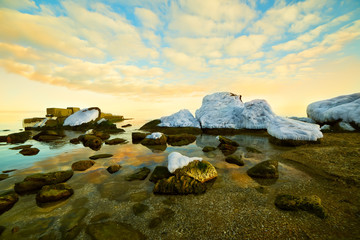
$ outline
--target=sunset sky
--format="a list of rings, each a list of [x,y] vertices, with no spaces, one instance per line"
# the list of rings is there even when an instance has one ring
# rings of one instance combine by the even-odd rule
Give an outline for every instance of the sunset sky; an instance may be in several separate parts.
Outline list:
[[[72,106],[85,107],[98,106],[105,112],[111,112],[129,117],[156,118],[187,108],[193,112],[200,107],[203,95],[220,91],[228,91],[242,95],[244,101],[260,98],[267,100],[277,114],[287,116],[306,116],[306,105],[314,101],[360,91],[360,0],[307,0],[303,1],[239,0],[179,0],[175,1],[157,0],[118,0],[98,1],[84,0],[74,1],[0,0],[0,111],[41,111],[48,107],[63,107]]]

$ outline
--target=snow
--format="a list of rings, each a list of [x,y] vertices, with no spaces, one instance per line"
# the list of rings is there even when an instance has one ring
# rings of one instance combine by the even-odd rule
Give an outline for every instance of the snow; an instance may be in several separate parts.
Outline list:
[[[321,128],[322,131],[330,131],[331,130],[331,126],[329,125],[323,125]]]
[[[200,125],[197,119],[195,119],[195,118],[189,110],[185,109],[183,109],[169,116],[161,117],[161,123],[157,125],[161,127],[191,127],[200,128]]]
[[[313,119],[305,117],[288,117],[291,119],[300,121],[310,123],[316,123]]]
[[[357,130],[353,128],[349,123],[345,122],[340,122],[339,125],[340,128],[346,131],[354,131]]]
[[[191,162],[195,160],[197,160],[201,161],[203,159],[198,157],[193,157],[191,158],[183,155],[177,152],[173,152],[169,154],[168,159],[168,170],[172,173],[177,169],[181,168],[187,165]]]
[[[42,120],[43,121],[38,122],[33,126],[34,128],[38,127],[42,127],[45,126],[46,123],[48,119],[46,118]]]
[[[86,108],[79,111],[78,111],[66,118],[63,125],[66,126],[77,126],[97,119],[98,118],[100,113],[98,109],[94,109],[88,110],[90,109]]]
[[[311,141],[315,141],[324,136],[320,130],[320,126],[316,124],[308,123],[295,120],[278,116],[277,115],[268,125],[267,130],[270,135],[276,138],[281,139],[302,140]]]
[[[98,123],[96,124],[101,124],[103,122],[108,121],[104,118],[102,118],[96,122]]]
[[[266,129],[268,123],[276,116],[273,112],[270,106],[267,102],[266,100],[262,100],[256,99],[258,100],[254,100],[245,103],[243,113],[242,111],[243,118],[242,127],[240,128],[253,129]]]
[[[151,139],[157,139],[161,138],[161,137],[163,134],[159,132],[155,132],[151,134],[146,136],[146,138]]]
[[[308,116],[314,120],[319,123],[332,123],[338,121],[340,121],[348,123],[353,122],[360,126],[360,93],[356,93],[348,95],[344,95],[329,99],[312,103],[307,107],[307,112]]]

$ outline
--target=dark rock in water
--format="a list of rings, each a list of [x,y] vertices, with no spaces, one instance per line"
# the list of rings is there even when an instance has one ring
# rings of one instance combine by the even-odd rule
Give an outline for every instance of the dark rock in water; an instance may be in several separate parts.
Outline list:
[[[16,193],[10,192],[9,194],[9,192],[1,195],[0,196],[0,215],[4,213],[6,211],[10,210],[18,200],[19,198],[19,197]]]
[[[33,139],[37,140],[38,141],[46,141],[44,142],[51,141],[61,139],[65,136],[63,133],[64,132],[53,130],[44,130],[34,136]]]
[[[304,145],[313,144],[319,144],[321,143],[321,139],[319,139],[316,141],[312,141],[298,140],[284,139],[280,139],[270,136],[269,138],[269,142],[275,145],[284,146],[292,147]]]
[[[210,152],[216,150],[216,148],[214,147],[209,146],[205,146],[202,150],[204,152]]]
[[[248,169],[247,173],[250,177],[255,178],[274,179],[279,177],[278,168],[278,161],[272,160],[267,160],[269,161],[265,161],[261,162],[253,167],[249,169]]]
[[[155,228],[161,224],[162,223],[162,219],[159,217],[155,217],[151,219],[148,225],[149,228],[151,229]]]
[[[85,134],[87,135],[80,135],[78,138],[83,144],[86,147],[88,147],[94,150],[98,150],[100,149],[102,144],[102,140],[94,135],[90,134]]]
[[[131,127],[133,125],[129,124],[124,125],[120,126],[123,128],[127,127]]]
[[[90,211],[86,208],[78,208],[78,207],[73,209],[64,215],[61,220],[60,224],[60,230],[62,233],[62,239],[75,239],[77,236],[81,231],[83,227],[83,220],[88,213]]]
[[[235,164],[239,166],[244,166],[245,163],[244,162],[241,156],[231,155],[230,155],[226,157],[225,160],[227,162],[233,164]]]
[[[68,185],[65,183],[58,183],[60,184],[48,185],[43,186],[41,190],[37,193],[36,198],[37,203],[42,203],[53,202],[61,200],[64,200],[70,197],[74,192],[72,188]]]
[[[167,167],[163,166],[156,166],[156,167],[152,173],[149,179],[149,181],[156,183],[157,181],[161,179],[168,178],[174,174],[172,174],[170,173]]]
[[[107,171],[111,174],[112,174],[120,170],[121,166],[117,164],[113,165],[112,165],[107,168]]]
[[[124,223],[112,221],[108,221],[106,222],[89,224],[86,229],[86,232],[95,240],[116,240],[120,239],[127,240],[141,240],[146,239],[146,236],[144,235],[139,231],[133,228],[131,225]]]
[[[40,150],[36,148],[26,148],[24,149],[23,149],[20,151],[20,155],[21,154],[25,156],[30,156],[38,154]]]
[[[152,151],[153,153],[157,153],[165,151],[167,149],[167,145],[143,145]]]
[[[153,120],[145,124],[141,127],[140,126],[140,130],[144,130],[157,128],[158,127],[157,125],[161,123],[161,120],[160,119],[156,119],[154,120]]]
[[[112,216],[111,215],[107,213],[101,213],[91,218],[90,223],[100,222],[108,219]]]
[[[237,147],[229,144],[225,144],[221,143],[218,147],[222,152],[225,156],[227,156],[233,154],[235,151],[236,153]]]
[[[80,142],[81,141],[77,138],[74,138],[70,140],[70,143],[75,144],[79,144]]]
[[[200,128],[190,127],[162,127],[156,126],[161,123],[161,120],[159,119],[155,119],[157,120],[153,120],[147,123],[140,128],[140,130],[143,130],[153,132],[162,132],[162,133],[174,135],[175,134],[183,134],[185,133],[197,135],[202,133],[202,131]]]
[[[91,167],[95,164],[95,161],[91,160],[80,160],[82,161],[78,161],[72,164],[72,170],[75,171],[84,171]]]
[[[7,173],[12,172],[18,170],[16,169],[10,169],[12,170],[7,170],[1,172],[3,173]]]
[[[41,189],[43,186],[48,185],[64,182],[71,178],[73,174],[73,170],[69,170],[67,171],[62,171],[46,173],[40,173],[27,176],[22,182],[15,183],[15,187],[14,188],[17,193],[22,194],[34,193]]]
[[[237,147],[240,145],[236,142],[228,138],[222,136],[218,136],[218,140],[219,140],[221,144],[225,144],[230,145]]]
[[[167,142],[167,138],[163,133],[160,138],[155,139],[151,138],[144,138],[141,142],[142,145],[147,145],[145,146],[152,145],[166,145]]]
[[[245,148],[247,152],[254,153],[263,153],[255,148],[251,147],[247,147]]]
[[[0,226],[0,237],[6,228],[4,226]]]
[[[284,194],[285,195],[278,195],[275,200],[275,206],[279,208],[280,209],[290,211],[302,210],[307,211],[314,214],[320,218],[325,218],[327,215],[326,211],[322,205],[321,204],[321,199],[317,196],[315,195],[302,197],[300,196],[296,196]]]
[[[150,169],[146,167],[143,167],[137,170],[133,173],[126,177],[127,182],[128,181],[139,180],[143,180],[147,177],[150,172]]]
[[[150,133],[134,132],[132,132],[132,142],[135,144],[140,143],[146,136],[150,134]]]
[[[7,142],[7,136],[0,136],[0,142]]]
[[[168,135],[167,138],[167,143],[172,146],[182,146],[187,145],[192,143],[196,140],[196,136],[191,134],[179,134],[177,135]]]
[[[27,140],[31,138],[32,133],[29,131],[26,131],[22,132],[10,134],[7,136],[6,141],[9,143],[23,143],[27,141]]]
[[[126,139],[118,138],[113,138],[115,139],[107,140],[106,139],[105,144],[112,145],[122,144],[127,142]]]
[[[4,174],[0,174],[0,181],[7,179],[9,176],[9,174],[3,173]]]
[[[103,132],[99,131],[95,131],[94,135],[97,137],[98,137],[103,140],[106,140],[110,138],[110,134],[108,133]]]
[[[5,131],[10,131],[10,129],[5,129],[1,131],[7,132]]]
[[[137,203],[133,205],[132,209],[134,214],[137,216],[144,212],[148,210],[150,208],[146,205],[141,203]]]
[[[32,147],[32,145],[21,145],[19,146],[14,147],[8,149],[12,150],[19,150]]]
[[[97,154],[99,155],[94,155],[89,157],[90,159],[95,160],[102,158],[108,158],[114,156],[111,154]]]

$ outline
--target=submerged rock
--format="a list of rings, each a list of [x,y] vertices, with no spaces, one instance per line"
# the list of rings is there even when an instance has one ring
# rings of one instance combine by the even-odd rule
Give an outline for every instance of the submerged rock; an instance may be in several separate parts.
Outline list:
[[[70,197],[74,192],[72,188],[68,185],[65,183],[58,183],[60,184],[48,185],[43,186],[41,190],[37,193],[36,198],[37,203],[42,203],[53,202],[61,200],[64,200]]]
[[[209,146],[205,146],[202,150],[204,152],[210,152],[216,150],[216,148],[214,147]]]
[[[84,135],[80,135],[78,138],[83,144],[85,147],[89,147],[94,150],[98,150],[100,149],[102,144],[102,140],[94,135],[88,134]]]
[[[3,173],[1,174],[0,175],[0,181],[4,180],[8,178],[9,178],[9,174]]]
[[[312,213],[321,218],[325,218],[327,215],[326,211],[322,205],[321,204],[321,199],[317,196],[315,195],[302,197],[300,196],[296,196],[285,194],[281,195],[278,195],[275,200],[275,206],[279,208],[280,209],[290,211],[303,210]]]
[[[229,144],[225,144],[221,143],[218,147],[225,156],[231,155],[232,154],[236,152],[237,151],[237,147]]]
[[[95,164],[95,161],[91,160],[80,160],[82,161],[78,161],[72,164],[72,170],[75,171],[84,171],[91,167]]]
[[[110,138],[110,134],[105,132],[99,131],[95,131],[94,135],[97,137],[98,137],[103,140],[106,140]]]
[[[252,153],[263,153],[261,151],[253,147],[249,147],[249,146],[245,148],[247,152]]]
[[[117,164],[113,165],[112,165],[107,168],[107,171],[111,174],[112,174],[120,170],[121,166]]]
[[[71,178],[73,174],[73,170],[70,170],[66,171],[62,171],[46,173],[40,173],[27,176],[22,182],[15,183],[15,187],[14,188],[17,193],[22,194],[32,193],[37,191],[41,189],[43,186],[48,185],[64,182]]]
[[[162,133],[158,132],[155,132],[151,134],[146,136],[141,142],[142,145],[166,145],[167,141],[167,137]]]
[[[129,175],[125,178],[128,181],[139,180],[143,180],[147,177],[150,172],[150,169],[146,167],[142,167],[142,168],[135,170],[135,172]]]
[[[115,139],[107,140],[106,139],[105,144],[112,145],[122,144],[127,142],[127,141],[126,139],[118,138],[113,138]]]
[[[187,145],[192,143],[196,140],[196,136],[191,134],[180,134],[176,135],[167,135],[167,143],[172,146],[182,146]]]
[[[84,226],[83,220],[88,213],[89,209],[81,207],[76,207],[71,210],[62,217],[60,223],[60,230],[62,233],[62,239],[75,239],[80,232]]]
[[[19,197],[16,193],[10,192],[11,193],[7,193],[0,195],[0,215],[4,213],[6,211],[10,210],[15,204],[18,201]]]
[[[32,133],[29,131],[26,131],[22,132],[10,134],[6,137],[6,141],[9,143],[23,143],[27,141],[27,140],[31,138]]]
[[[44,130],[34,136],[33,139],[37,140],[38,141],[46,141],[44,142],[51,141],[61,139],[65,136],[61,131],[49,130]]]
[[[254,178],[273,179],[277,178],[279,177],[278,168],[278,161],[272,160],[269,160],[261,162],[260,163],[249,169],[248,169],[247,173],[250,177]]]
[[[149,206],[146,205],[141,203],[137,203],[133,205],[132,209],[134,214],[137,216],[146,211],[149,209]]]
[[[230,139],[222,136],[218,136],[218,140],[220,141],[220,144],[232,145],[233,146],[238,147],[239,145],[237,142]]]
[[[167,167],[163,166],[156,166],[149,179],[149,181],[156,183],[157,181],[161,179],[168,178],[174,174],[172,174],[170,173]]]
[[[108,158],[114,156],[111,154],[98,154],[96,155],[95,155],[88,157],[92,160],[96,160],[102,158]]]
[[[11,150],[21,150],[26,148],[30,148],[34,145],[21,145],[19,146],[15,146],[17,147],[8,148]]]
[[[112,221],[107,221],[105,222],[89,224],[86,229],[86,232],[95,240],[116,240],[120,239],[127,240],[142,240],[146,239],[146,236],[144,235],[139,231],[133,228],[131,225],[124,223]]]
[[[231,155],[229,157],[228,155],[225,159],[225,161],[229,163],[238,165],[239,166],[244,166],[245,163],[244,162],[241,156]]]
[[[20,153],[21,154],[27,156],[36,155],[38,154],[40,150],[36,148],[25,148],[21,150]]]

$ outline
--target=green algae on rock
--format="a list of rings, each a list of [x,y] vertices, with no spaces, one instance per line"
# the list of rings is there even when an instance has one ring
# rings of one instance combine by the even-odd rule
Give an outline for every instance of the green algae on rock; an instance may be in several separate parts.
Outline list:
[[[68,184],[64,183],[58,183],[60,184],[47,185],[43,186],[41,190],[37,193],[36,198],[37,203],[42,203],[53,202],[61,200],[64,200],[70,197],[74,192],[73,190]]]
[[[175,135],[167,135],[167,143],[172,146],[182,146],[187,145],[192,143],[196,140],[196,136],[191,134],[179,134]]]
[[[72,164],[72,170],[75,171],[84,171],[91,167],[95,164],[95,161],[91,160],[82,160],[78,161]]]
[[[278,168],[278,161],[274,160],[269,160],[261,162],[260,163],[249,169],[248,169],[247,173],[250,177],[255,178],[272,179],[276,179],[279,177]]]
[[[9,210],[14,206],[17,201],[18,201],[19,197],[16,193],[12,192],[8,192],[1,195],[0,196],[0,215]]]

